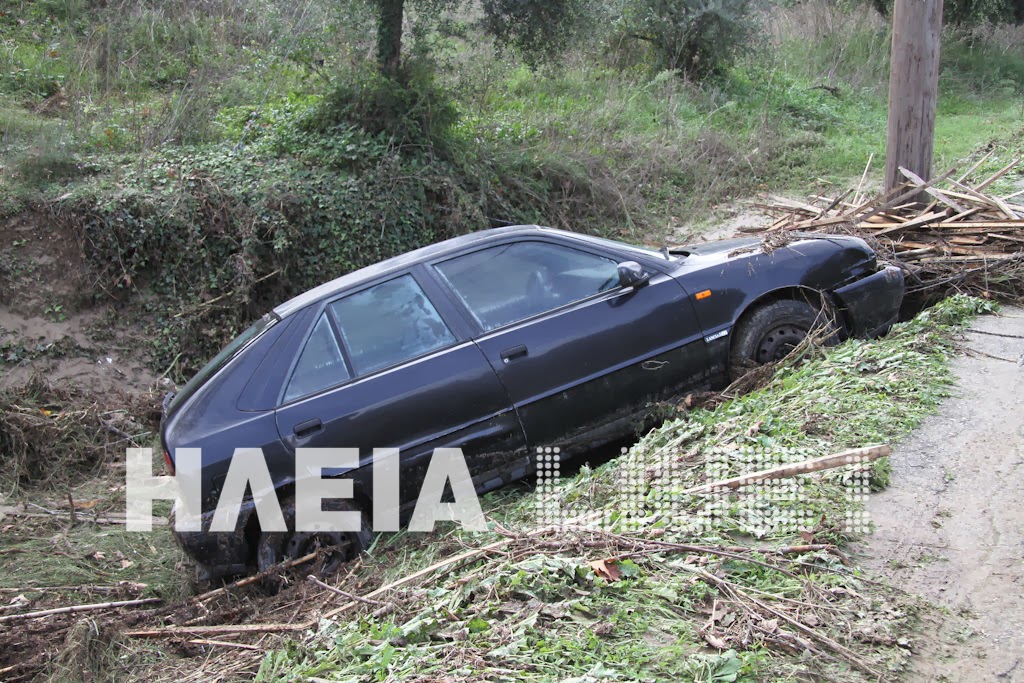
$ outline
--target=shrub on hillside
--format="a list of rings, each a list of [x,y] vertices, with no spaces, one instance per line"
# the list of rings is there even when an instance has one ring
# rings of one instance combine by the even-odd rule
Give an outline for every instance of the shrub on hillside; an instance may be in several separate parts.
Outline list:
[[[678,70],[687,77],[698,80],[722,73],[733,61],[737,55],[747,49],[754,34],[755,26],[752,14],[754,0],[628,0],[623,6],[619,28],[626,36],[646,42],[649,46],[654,68],[659,71],[667,69]]]

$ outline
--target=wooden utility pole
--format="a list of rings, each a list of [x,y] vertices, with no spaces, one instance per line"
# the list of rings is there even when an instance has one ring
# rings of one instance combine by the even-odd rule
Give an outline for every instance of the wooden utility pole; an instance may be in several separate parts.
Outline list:
[[[886,192],[905,182],[898,168],[904,167],[926,180],[930,179],[933,153],[943,4],[943,0],[896,0],[893,15],[893,31],[891,59],[886,164]]]

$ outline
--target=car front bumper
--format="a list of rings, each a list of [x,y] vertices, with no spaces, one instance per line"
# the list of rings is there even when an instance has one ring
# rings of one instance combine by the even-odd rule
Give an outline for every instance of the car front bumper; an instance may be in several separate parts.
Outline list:
[[[851,335],[861,337],[874,337],[885,333],[897,321],[905,290],[903,271],[895,266],[887,266],[879,271],[834,291],[834,293],[846,315]]]

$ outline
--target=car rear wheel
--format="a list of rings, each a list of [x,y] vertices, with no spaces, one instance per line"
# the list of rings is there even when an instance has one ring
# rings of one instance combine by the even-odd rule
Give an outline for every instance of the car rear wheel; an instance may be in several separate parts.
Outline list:
[[[321,558],[321,574],[326,575],[333,573],[344,563],[355,558],[371,544],[373,535],[367,515],[350,501],[340,500],[330,500],[326,502],[326,509],[334,511],[359,511],[360,527],[359,531],[295,531],[295,499],[289,498],[282,502],[282,510],[289,532],[261,532],[257,545],[256,556],[259,571],[264,571],[285,560],[299,558],[314,552],[325,550]]]
[[[806,338],[811,330],[824,332],[828,341],[833,341],[836,330],[834,318],[827,309],[816,308],[804,300],[780,300],[759,307],[744,317],[738,325],[734,337],[730,362],[730,379],[735,380],[754,367],[781,360]]]

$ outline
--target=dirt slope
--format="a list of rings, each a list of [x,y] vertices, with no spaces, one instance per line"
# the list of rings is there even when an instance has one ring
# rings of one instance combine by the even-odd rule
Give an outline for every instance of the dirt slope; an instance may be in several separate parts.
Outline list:
[[[1000,316],[981,316],[964,339],[966,354],[956,359],[953,366],[959,384],[956,395],[894,452],[892,484],[888,490],[872,497],[867,507],[878,530],[866,543],[866,565],[872,573],[944,607],[960,617],[941,626],[937,642],[927,624],[916,649],[915,668],[909,681],[977,681],[1024,682],[1024,433],[1024,309],[1004,308]]]

